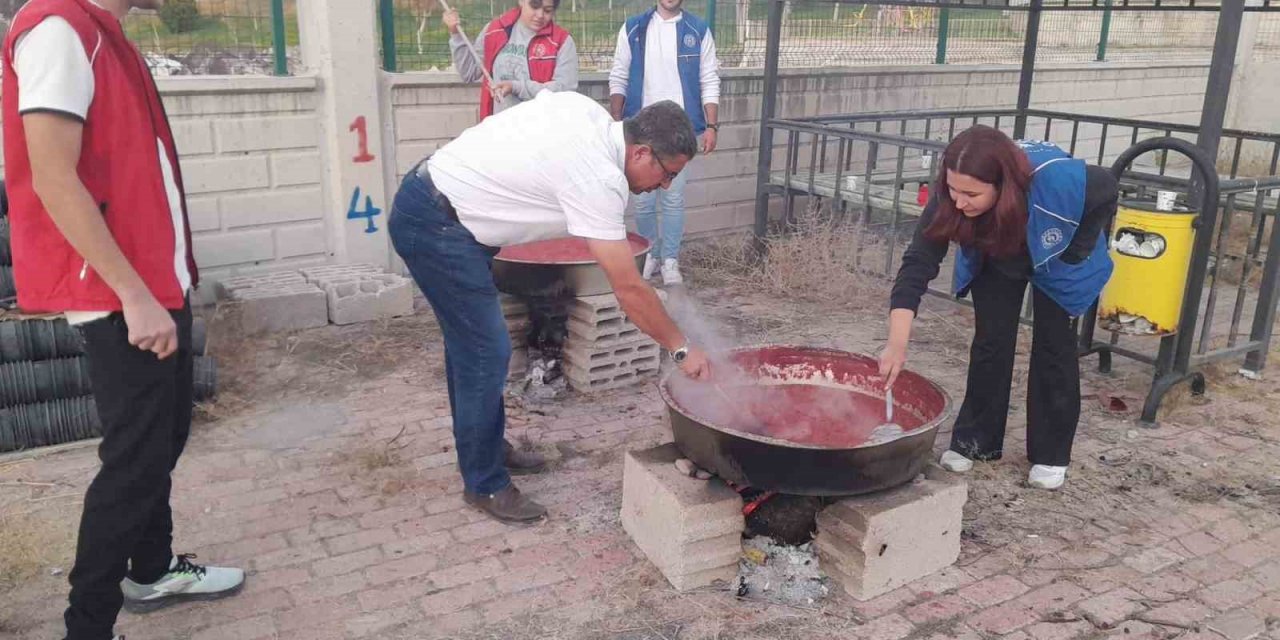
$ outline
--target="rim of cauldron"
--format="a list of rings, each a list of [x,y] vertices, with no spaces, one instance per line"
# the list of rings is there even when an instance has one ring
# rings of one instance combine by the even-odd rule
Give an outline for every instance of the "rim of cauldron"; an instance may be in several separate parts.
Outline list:
[[[552,262],[514,259],[501,256],[501,251],[495,256],[493,260],[514,264],[545,266],[564,266],[597,264],[596,260],[574,261],[562,261]],[[627,241],[638,240],[642,242],[643,246],[639,249],[633,252],[633,257],[638,257],[649,251],[652,247],[652,243],[647,239],[635,232],[627,232]],[[575,236],[569,236],[566,238],[562,238],[539,241],[534,242],[543,242],[554,240],[573,238],[579,238]]]
[[[674,375],[684,375],[675,368],[671,368],[661,378],[658,383],[660,395],[669,409],[678,413],[697,424],[732,436],[767,444],[798,449],[808,449],[832,451],[844,451],[874,448],[903,439],[917,437],[935,430],[950,416],[952,404],[949,394],[931,379],[904,368],[901,374],[909,374],[919,379],[940,394],[943,400],[943,407],[936,417],[920,426],[892,439],[864,443],[854,447],[838,447],[800,443],[794,441],[749,433],[722,426],[684,410],[670,395],[669,384]],[[735,347],[727,351],[733,353],[779,348],[818,354],[872,358],[864,354],[828,348],[776,343],[768,343]]]

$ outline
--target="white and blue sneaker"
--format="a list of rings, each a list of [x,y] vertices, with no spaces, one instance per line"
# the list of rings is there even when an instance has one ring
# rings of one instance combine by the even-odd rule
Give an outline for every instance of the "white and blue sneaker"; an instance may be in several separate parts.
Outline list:
[[[243,588],[245,577],[244,570],[236,568],[208,567],[197,565],[190,561],[197,557],[193,554],[176,555],[171,562],[169,571],[153,584],[142,585],[126,577],[121,584],[124,599],[123,608],[132,613],[148,613],[181,602],[201,600],[215,600],[236,594]]]

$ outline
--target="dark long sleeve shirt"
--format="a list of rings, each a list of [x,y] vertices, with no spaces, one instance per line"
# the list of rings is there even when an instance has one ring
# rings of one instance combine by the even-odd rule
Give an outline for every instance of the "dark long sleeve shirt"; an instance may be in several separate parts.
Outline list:
[[[890,296],[891,309],[908,309],[916,312],[930,282],[938,276],[941,264],[949,250],[949,243],[932,241],[925,236],[924,232],[932,222],[936,213],[937,201],[935,193],[920,217],[911,242],[905,253]],[[1084,211],[1075,235],[1061,257],[1066,263],[1077,263],[1087,258],[1094,248],[1098,237],[1116,212],[1118,197],[1118,184],[1108,169],[1091,165],[1086,168]],[[1030,279],[1032,272],[1030,256],[1025,248],[1019,254],[1007,259],[986,258],[989,267],[997,269],[1006,276],[1025,280]]]

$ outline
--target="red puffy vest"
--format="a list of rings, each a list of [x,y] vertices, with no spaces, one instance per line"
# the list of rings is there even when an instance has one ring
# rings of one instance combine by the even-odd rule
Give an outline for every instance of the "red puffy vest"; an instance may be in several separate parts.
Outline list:
[[[527,50],[530,79],[536,82],[549,82],[553,79],[558,52],[570,34],[554,22],[550,22],[530,40]],[[519,18],[520,10],[517,6],[492,21],[486,28],[484,34],[484,64],[487,71],[492,75],[494,62],[498,54],[507,43],[510,37],[511,30]],[[494,106],[488,82],[482,81],[480,109],[480,120],[493,114]]]
[[[182,179],[173,138],[156,85],[140,53],[126,37],[116,16],[84,0],[32,0],[17,13],[4,42],[2,104],[6,185],[9,197],[13,266],[20,308],[33,312],[121,310],[123,305],[113,291],[70,245],[51,219],[34,190],[24,127],[18,109],[18,84],[12,61],[16,40],[51,15],[63,18],[76,30],[93,64],[96,90],[84,124],[78,175],[101,210],[111,234],[126,257],[161,305],[169,309],[181,309],[186,301],[174,270],[175,238],[173,221],[157,150],[157,138],[163,143],[181,192]],[[186,224],[187,263],[193,287],[197,282],[197,271],[191,252],[190,226]],[[184,193],[182,206],[185,221],[186,206]]]

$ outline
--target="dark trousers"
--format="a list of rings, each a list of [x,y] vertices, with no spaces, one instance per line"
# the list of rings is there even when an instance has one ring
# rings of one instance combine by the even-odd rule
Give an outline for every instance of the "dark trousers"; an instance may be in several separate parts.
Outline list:
[[[188,438],[192,415],[192,391],[191,312],[189,307],[172,313],[178,331],[179,349],[165,360],[128,344],[128,330],[121,313],[80,326],[88,358],[92,387],[103,430],[99,453],[102,465],[87,491],[80,525],[75,562],[70,575],[70,605],[64,614],[69,640],[108,640],[124,598],[119,584],[127,575],[141,584],[153,583],[167,572],[172,558],[171,474]]]
[[[444,338],[446,373],[456,449],[466,491],[492,495],[512,482],[504,464],[503,448],[505,424],[504,393],[512,347],[490,267],[497,250],[481,244],[458,220],[448,200],[434,188],[428,173],[415,168],[406,175],[395,197],[388,224],[389,234],[395,249],[430,304],[438,320]]]
[[[1010,401],[1013,367],[1019,327],[1019,317],[1028,281],[1010,277],[993,268],[985,268],[974,282],[970,290],[975,308],[976,332],[972,345],[965,398],[956,421],[950,449],[971,458],[989,460],[1001,458]],[[1033,287],[1033,337],[1027,395],[1027,456],[1033,465],[1068,466],[1080,412],[1080,380],[1076,335],[1067,312],[1041,291]]]

